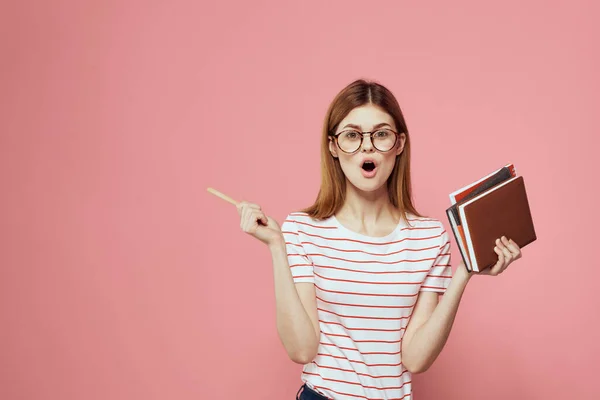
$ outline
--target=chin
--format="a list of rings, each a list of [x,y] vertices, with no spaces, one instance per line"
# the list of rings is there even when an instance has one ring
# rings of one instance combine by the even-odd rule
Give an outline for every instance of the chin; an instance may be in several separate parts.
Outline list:
[[[349,180],[350,184],[351,184],[357,189],[364,192],[374,192],[379,190],[383,187],[385,187],[385,181],[381,183],[379,179],[367,179],[361,176],[353,179]]]

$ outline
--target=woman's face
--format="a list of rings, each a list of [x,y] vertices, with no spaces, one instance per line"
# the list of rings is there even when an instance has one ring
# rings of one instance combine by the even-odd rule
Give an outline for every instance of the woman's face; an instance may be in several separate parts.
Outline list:
[[[367,192],[375,191],[385,185],[394,167],[397,155],[402,152],[406,137],[403,132],[396,136],[392,131],[397,132],[393,119],[390,115],[377,106],[370,103],[352,110],[340,123],[335,133],[338,138],[336,142],[332,137],[329,144],[329,149],[332,155],[339,159],[340,165],[348,181],[359,190]],[[364,136],[361,145],[359,132],[373,132]]]

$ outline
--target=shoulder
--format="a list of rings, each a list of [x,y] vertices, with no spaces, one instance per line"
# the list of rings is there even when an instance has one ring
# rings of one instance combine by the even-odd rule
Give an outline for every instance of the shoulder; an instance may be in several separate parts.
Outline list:
[[[282,225],[282,231],[287,232],[311,234],[317,234],[326,230],[337,230],[337,228],[330,217],[322,220],[318,220],[312,217],[308,213],[297,211],[299,212],[292,212],[287,215]]]
[[[305,212],[298,211],[296,212],[292,212],[287,215],[283,223],[291,225],[313,227],[321,227],[331,225],[331,218],[320,220],[315,219]]]
[[[440,219],[429,217],[425,217],[417,216],[411,213],[407,213],[407,220],[409,224],[412,228],[423,229],[430,229],[435,230],[441,233],[441,232],[445,230],[445,227],[443,223]]]
[[[298,229],[303,225],[309,224],[313,224],[316,222],[308,214],[304,212],[297,211],[295,212],[291,212],[287,215],[282,224],[282,230],[290,232],[297,233]]]
[[[427,235],[430,239],[434,239],[438,242],[439,246],[445,246],[449,241],[448,233],[444,224],[440,219],[429,217],[422,217],[411,214],[407,214],[407,219],[411,229],[420,230],[429,234]]]
[[[287,227],[295,229],[300,224],[305,223],[309,220],[313,220],[312,219],[307,213],[301,212],[297,211],[299,212],[290,212],[285,218],[283,222],[282,227]]]

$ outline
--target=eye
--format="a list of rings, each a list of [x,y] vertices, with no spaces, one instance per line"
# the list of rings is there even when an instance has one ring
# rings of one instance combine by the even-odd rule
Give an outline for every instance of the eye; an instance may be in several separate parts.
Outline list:
[[[385,130],[379,130],[374,133],[374,136],[378,138],[385,138],[391,134],[389,131],[384,129]]]
[[[359,133],[356,131],[347,131],[343,133],[342,136],[347,139],[355,139],[359,137]]]

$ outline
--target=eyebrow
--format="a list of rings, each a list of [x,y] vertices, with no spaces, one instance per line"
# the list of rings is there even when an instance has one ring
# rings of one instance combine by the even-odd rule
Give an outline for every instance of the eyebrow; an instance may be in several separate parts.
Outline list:
[[[352,124],[347,124],[341,129],[350,128],[360,129],[362,128],[358,125]],[[387,123],[379,123],[372,128],[375,129],[388,125],[391,129],[391,125]]]

